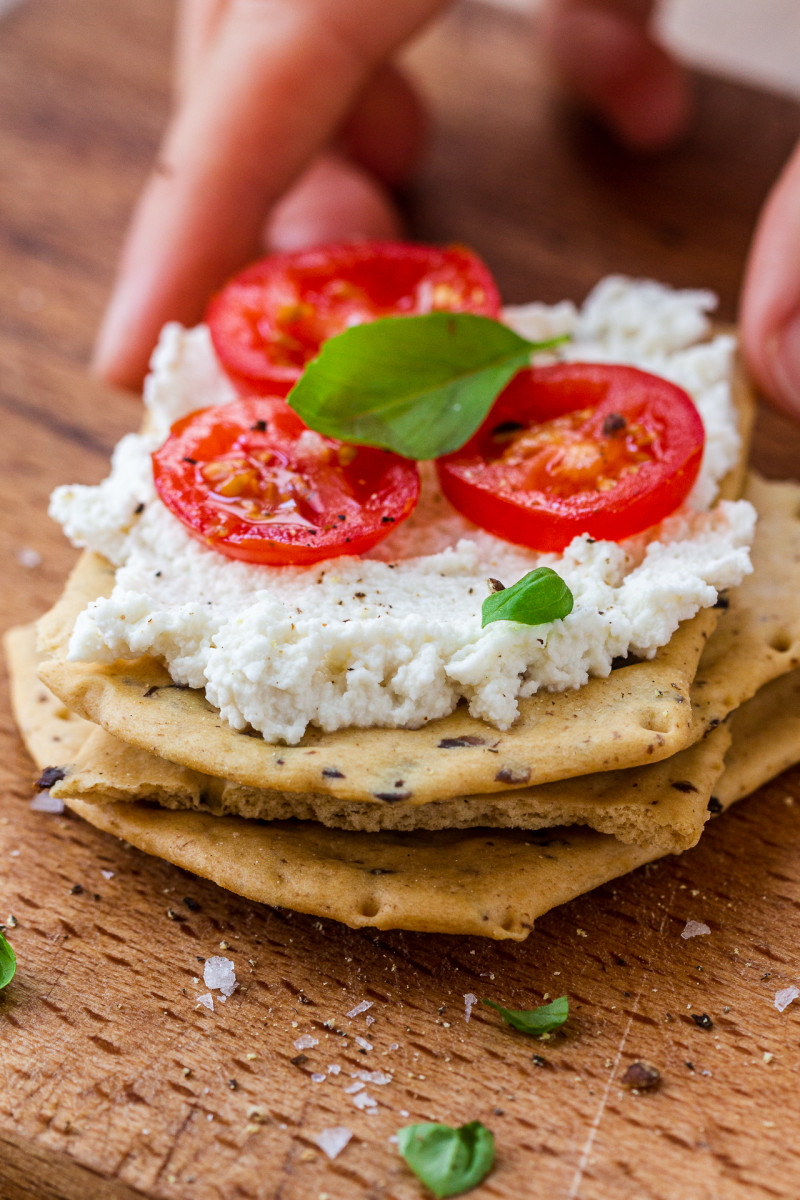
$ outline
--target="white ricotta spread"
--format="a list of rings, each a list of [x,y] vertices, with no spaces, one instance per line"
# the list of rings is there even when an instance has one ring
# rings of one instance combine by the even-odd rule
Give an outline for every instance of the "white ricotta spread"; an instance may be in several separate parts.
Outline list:
[[[102,661],[150,653],[164,661],[174,681],[202,689],[232,727],[258,729],[268,741],[297,742],[310,722],[328,731],[347,726],[417,726],[450,712],[463,696],[473,715],[506,729],[518,714],[518,700],[541,689],[579,688],[591,676],[606,676],[619,655],[651,656],[679,625],[747,575],[756,513],[746,501],[722,502],[709,512],[721,478],[737,459],[739,440],[729,381],[734,343],[728,335],[707,339],[714,296],[614,277],[600,283],[580,311],[570,304],[507,309],[506,321],[525,335],[542,338],[568,331],[573,339],[559,351],[562,358],[629,363],[665,376],[691,393],[706,427],[706,449],[699,477],[686,505],[658,526],[621,544],[577,537],[562,555],[539,554],[499,539],[473,526],[441,497],[433,467],[423,465],[422,500],[412,516],[365,557],[341,557],[306,568],[254,566],[228,559],[196,542],[155,496],[149,456],[178,417],[206,405],[229,402],[235,393],[216,362],[206,327],[165,327],[145,387],[148,432],[126,436],[115,449],[110,477],[97,487],[65,486],[55,491],[50,509],[75,545],[99,551],[118,567],[113,593],[90,604],[78,618],[68,650],[72,660]],[[550,565],[565,579],[575,597],[574,611],[564,620],[536,627],[498,621],[481,630],[481,608],[491,577],[510,585],[538,565]]]

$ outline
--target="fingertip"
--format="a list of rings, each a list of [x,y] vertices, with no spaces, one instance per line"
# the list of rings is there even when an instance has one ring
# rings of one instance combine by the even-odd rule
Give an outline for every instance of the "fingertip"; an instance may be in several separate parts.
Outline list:
[[[650,36],[644,21],[586,0],[571,4],[550,4],[543,27],[544,39],[558,70],[571,92],[605,122],[616,136],[631,149],[641,152],[659,151],[678,141],[686,132],[691,116],[691,98],[688,77],[676,61]]]
[[[322,156],[305,172],[298,182],[274,207],[265,230],[265,243],[274,252],[286,252],[317,243],[362,240],[391,240],[401,236],[402,224],[398,213],[385,189],[368,173],[343,157],[332,153]]]

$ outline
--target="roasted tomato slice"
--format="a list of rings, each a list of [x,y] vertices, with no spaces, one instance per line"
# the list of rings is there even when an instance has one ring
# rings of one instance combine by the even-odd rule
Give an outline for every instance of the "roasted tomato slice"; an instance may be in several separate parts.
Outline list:
[[[568,363],[521,371],[502,392],[484,424],[462,448],[437,462],[444,495],[468,518],[499,537],[542,551],[562,551],[577,534],[619,541],[649,528],[677,509],[690,490],[700,468],[705,428],[687,392],[663,379],[626,365]]]
[[[260,564],[307,564],[343,554],[359,554],[371,548],[412,512],[420,495],[417,464],[385,450],[349,445],[310,431],[280,397],[249,397],[225,405],[199,410],[177,422],[162,447],[153,454],[155,486],[163,502],[195,538],[226,556]]]
[[[206,315],[215,349],[222,365],[242,393],[286,394],[301,374],[306,363],[317,355],[323,341],[353,325],[386,316],[423,314],[433,311],[465,311],[493,317],[500,312],[500,299],[491,274],[480,259],[464,247],[451,247],[446,249],[403,243],[366,242],[331,245],[269,257],[237,274],[210,302]]]

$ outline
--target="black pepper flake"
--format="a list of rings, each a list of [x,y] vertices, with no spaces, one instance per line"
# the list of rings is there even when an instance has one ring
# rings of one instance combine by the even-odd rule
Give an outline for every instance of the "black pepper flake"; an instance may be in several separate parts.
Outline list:
[[[535,1052],[532,1056],[532,1061],[535,1066],[539,1068],[545,1068],[549,1066],[548,1060],[543,1056]]]
[[[381,519],[381,523],[395,523],[395,518],[388,515],[384,515]]]
[[[406,800],[411,798],[414,793],[410,791],[405,792],[389,793],[373,793],[374,797],[385,802],[390,803]]]
[[[602,427],[602,431],[605,436],[611,436],[621,432],[627,428],[627,422],[625,417],[620,413],[610,413],[605,417]]]
[[[476,735],[464,735],[450,738],[445,738],[439,741],[436,748],[449,749],[471,747],[485,744],[485,739]]]
[[[672,782],[671,787],[683,793],[696,793],[699,789],[689,781],[683,780]]]
[[[268,426],[266,420],[262,419],[258,419],[251,427],[251,431],[263,433],[267,431]]]
[[[201,956],[196,956],[196,961],[203,963],[206,961],[205,957]]]
[[[490,577],[488,581],[491,594],[497,593],[506,590],[505,586],[502,582],[495,578]]]
[[[345,778],[345,775],[335,767],[327,767],[322,769],[321,775],[326,778],[336,778],[341,779]]]
[[[308,1056],[302,1053],[297,1055],[290,1059],[291,1064],[300,1067],[308,1061]]]
[[[691,1071],[694,1071],[695,1069],[693,1062],[686,1060],[685,1063],[686,1068]]]
[[[728,610],[730,606],[730,599],[725,595],[719,595],[713,607],[717,609]]]
[[[723,811],[723,805],[717,797],[712,795],[709,799],[707,807],[708,811],[713,815],[717,815]]]
[[[509,420],[500,423],[492,429],[491,437],[496,438],[500,438],[508,436],[514,433],[522,431],[525,427],[522,423],[513,420]]]
[[[502,783],[514,785],[522,785],[528,782],[531,773],[529,768],[521,768],[503,767],[495,774],[495,780]]]
[[[493,1111],[493,1115],[498,1116],[505,1116],[505,1110],[499,1107],[495,1107],[492,1111]]]
[[[370,869],[370,874],[377,876],[394,874],[398,872],[391,869],[378,867]]]
[[[182,901],[185,906],[192,912],[198,911],[200,907],[199,903],[191,897],[184,897]]]
[[[70,894],[75,895],[79,895],[83,893],[84,889],[82,885],[76,882],[70,889]]]
[[[42,772],[39,778],[36,782],[35,786],[38,791],[47,790],[57,782],[65,778],[65,774],[64,770],[58,767],[47,767]]]
[[[179,920],[179,915],[171,908],[166,909],[166,917],[172,921],[176,921]]]
[[[713,1027],[713,1023],[709,1015],[705,1013],[700,1014],[692,1013],[692,1021],[700,1028],[707,1030],[709,1030]]]
[[[182,461],[183,461],[191,465],[196,465],[198,461],[194,458],[189,456],[185,456]]]
[[[232,1078],[227,1081],[227,1085],[231,1091],[236,1091],[238,1088],[238,1084],[237,1080]]]
[[[639,1091],[653,1090],[660,1084],[661,1078],[660,1071],[653,1064],[643,1061],[636,1061],[630,1065],[624,1073],[620,1081],[622,1086]]]
[[[143,502],[139,502],[136,506],[134,510],[134,515],[140,515],[144,510],[145,506]]]

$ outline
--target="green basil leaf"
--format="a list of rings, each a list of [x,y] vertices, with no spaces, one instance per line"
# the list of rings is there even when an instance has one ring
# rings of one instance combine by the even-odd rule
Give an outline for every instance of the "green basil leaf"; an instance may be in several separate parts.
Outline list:
[[[483,1003],[499,1012],[504,1021],[519,1031],[531,1035],[539,1035],[548,1033],[564,1024],[568,1016],[569,1006],[568,997],[564,995],[548,1004],[532,1010],[511,1010],[489,1000],[483,1000]]]
[[[532,626],[562,619],[571,613],[574,605],[574,598],[568,586],[556,572],[546,566],[531,571],[513,585],[494,592],[485,599],[482,606],[482,628],[495,621],[506,620]]]
[[[563,342],[563,337],[544,343],[531,343],[492,318],[466,313],[437,312],[415,316],[385,318],[353,327],[325,341],[317,358],[311,362],[286,399],[306,424],[317,432],[352,443],[377,446],[417,460],[436,458],[462,446],[481,424],[500,391],[517,371],[528,364],[531,353]]]
[[[476,1186],[490,1171],[494,1158],[494,1138],[492,1133],[477,1120],[456,1128],[440,1123],[419,1123],[399,1129],[397,1136],[399,1152],[413,1171],[438,1198],[457,1195]]]
[[[13,949],[2,934],[0,934],[0,989],[4,988],[12,979],[16,970],[16,957]]]

